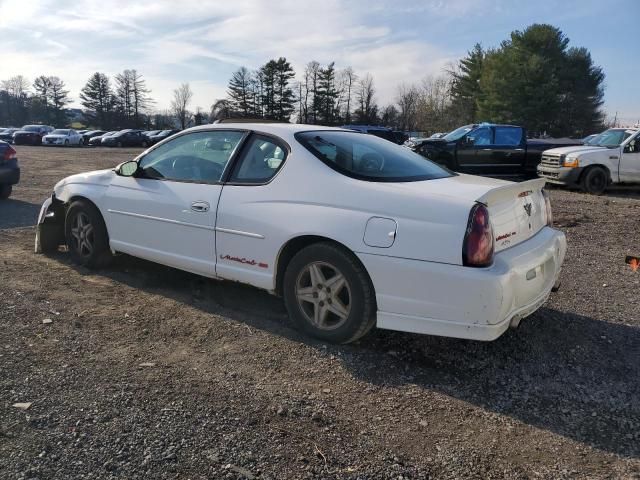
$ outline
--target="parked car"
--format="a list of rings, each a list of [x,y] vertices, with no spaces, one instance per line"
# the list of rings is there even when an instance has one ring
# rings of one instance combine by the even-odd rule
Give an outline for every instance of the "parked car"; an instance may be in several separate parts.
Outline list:
[[[582,139],[582,143],[586,145],[590,144],[594,139],[594,138],[598,136],[598,134],[592,134],[587,136]]]
[[[79,130],[76,132],[80,135],[83,135],[89,131],[90,130]]]
[[[126,129],[118,132],[113,135],[103,137],[101,144],[102,146],[115,147],[147,147],[150,143],[149,138],[145,136],[141,130]]]
[[[84,146],[89,144],[89,140],[95,137],[103,135],[108,132],[101,130],[89,130],[82,134],[83,142]]]
[[[106,137],[114,135],[118,133],[118,131],[111,131],[105,133],[101,135],[97,135],[92,137],[88,140],[87,145],[92,146],[101,146],[102,142],[102,139],[106,138]]]
[[[528,140],[525,129],[520,126],[482,123],[463,126],[438,139],[430,139],[423,141],[415,151],[423,156],[456,172],[493,176],[517,176],[534,177],[543,151],[554,147],[570,145],[581,145],[581,140],[567,140],[555,142],[551,140]]]
[[[16,154],[16,150],[8,143],[0,140],[0,200],[8,199],[12,192],[12,186],[19,183],[20,175],[20,170]]]
[[[50,126],[36,125],[25,125],[13,134],[13,143],[17,145],[25,144],[30,145],[42,145],[42,137],[54,130],[54,128]]]
[[[122,252],[209,277],[242,282],[283,296],[291,318],[304,331],[325,341],[352,342],[373,327],[490,341],[539,308],[557,283],[566,248],[565,235],[551,227],[551,211],[541,178],[521,183],[456,174],[420,157],[410,150],[374,136],[346,130],[311,125],[238,123],[199,126],[185,131],[112,169],[74,175],[58,182],[51,197],[44,202],[38,218],[36,251],[52,251],[65,242],[74,260],[90,268],[107,264],[113,252]]]
[[[551,183],[572,186],[579,186],[583,191],[598,195],[604,193],[610,184],[633,184],[640,183],[640,128],[612,128],[596,136],[588,145],[572,147],[558,148],[543,151],[542,160],[537,170],[539,176]]]
[[[402,144],[405,140],[400,141],[392,129],[386,127],[367,125],[345,125],[340,128],[352,130],[360,132],[365,133],[379,137],[397,144]]]
[[[163,131],[161,130],[152,130],[150,131],[146,131],[142,133],[148,137],[150,137],[158,134]]]
[[[177,129],[172,129],[170,130],[164,130],[155,135],[151,136],[148,137],[152,145],[158,143],[163,140],[181,131]]]
[[[55,145],[60,146],[81,145],[83,142],[82,136],[74,129],[57,129],[42,137],[42,144],[44,145],[51,146]]]
[[[9,143],[13,143],[13,134],[19,130],[18,128],[7,128],[0,132],[0,141],[3,141]]]

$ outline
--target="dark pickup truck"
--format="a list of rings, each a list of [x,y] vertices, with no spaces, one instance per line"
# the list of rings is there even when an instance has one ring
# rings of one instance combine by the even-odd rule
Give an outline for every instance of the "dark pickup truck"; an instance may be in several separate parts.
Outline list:
[[[411,148],[423,156],[456,172],[492,176],[514,176],[537,177],[536,167],[540,163],[542,151],[562,146],[581,145],[581,140],[563,139],[527,139],[526,130],[519,126],[483,123],[463,126],[438,139],[424,139]]]

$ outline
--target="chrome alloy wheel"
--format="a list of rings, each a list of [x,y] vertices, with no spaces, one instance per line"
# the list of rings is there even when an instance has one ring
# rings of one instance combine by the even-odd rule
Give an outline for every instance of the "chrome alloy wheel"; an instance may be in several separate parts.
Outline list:
[[[315,262],[306,266],[297,277],[295,293],[300,309],[306,318],[314,327],[324,330],[333,330],[343,325],[347,320],[350,314],[352,297],[348,281],[344,275],[334,266],[325,262]]]
[[[79,212],[74,219],[73,226],[71,229],[72,243],[72,248],[82,257],[88,257],[93,253],[94,247],[94,242],[93,227],[87,214],[83,212]]]

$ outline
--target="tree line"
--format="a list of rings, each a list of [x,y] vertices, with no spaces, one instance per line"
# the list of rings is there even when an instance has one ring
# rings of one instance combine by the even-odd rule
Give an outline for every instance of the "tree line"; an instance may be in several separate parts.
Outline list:
[[[188,110],[194,94],[187,82],[174,90],[170,109],[152,113],[154,102],[144,79],[135,69],[125,70],[111,79],[104,73],[94,72],[80,92],[79,98],[89,125],[103,129],[124,128],[182,128],[225,118],[251,118],[325,125],[362,124],[378,124],[405,131],[444,132],[463,124],[484,121],[524,125],[532,132],[561,136],[580,136],[603,129],[605,121],[602,109],[605,77],[601,68],[594,65],[588,49],[569,46],[569,39],[557,28],[550,25],[534,24],[522,31],[515,31],[496,48],[485,49],[478,43],[458,62],[437,75],[426,76],[420,83],[399,83],[394,100],[385,105],[379,105],[374,79],[369,73],[358,74],[351,67],[337,68],[334,61],[323,65],[316,61],[308,62],[299,78],[285,56],[270,60],[256,70],[241,67],[230,77],[226,97],[215,101],[208,113],[198,107],[195,112]],[[31,84],[21,75],[0,82],[0,125],[21,125],[27,123],[52,123],[59,126],[65,123],[64,108],[72,101],[63,81],[56,76],[40,76]]]

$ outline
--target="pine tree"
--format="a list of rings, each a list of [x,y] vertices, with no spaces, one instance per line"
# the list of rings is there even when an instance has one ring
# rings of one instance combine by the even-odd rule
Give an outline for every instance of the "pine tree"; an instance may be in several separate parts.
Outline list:
[[[472,50],[468,52],[467,56],[459,61],[457,71],[450,72],[453,78],[451,89],[452,101],[452,109],[457,115],[461,123],[471,123],[477,121],[478,101],[481,92],[480,87],[480,80],[482,73],[483,64],[485,57],[485,52],[480,44],[475,44]]]
[[[113,94],[108,76],[103,73],[95,72],[90,78],[81,91],[80,96],[82,105],[88,110],[85,115],[100,128],[105,129],[109,128],[111,121],[111,116],[113,109]]]
[[[335,125],[338,120],[338,111],[337,104],[339,93],[336,84],[336,73],[333,61],[327,67],[318,69],[318,83],[317,90],[314,97],[315,110],[318,112],[319,122],[325,125]]]
[[[249,117],[255,113],[255,96],[252,90],[253,84],[253,74],[245,67],[243,66],[231,75],[228,88],[227,95],[233,110],[237,112],[240,116]]]
[[[68,95],[69,93],[64,82],[58,76],[49,76],[50,88],[50,104],[52,108],[52,114],[55,125],[59,126],[66,124],[66,120],[63,108],[72,101],[71,100]]]

